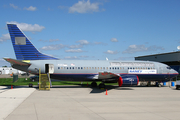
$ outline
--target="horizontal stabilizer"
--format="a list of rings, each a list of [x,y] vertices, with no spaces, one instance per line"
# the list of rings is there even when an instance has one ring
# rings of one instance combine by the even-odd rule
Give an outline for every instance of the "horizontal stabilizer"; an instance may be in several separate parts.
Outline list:
[[[16,65],[29,66],[32,64],[30,63],[24,62],[20,60],[17,60],[9,58],[4,58],[6,61],[10,63],[15,65],[16,63]]]

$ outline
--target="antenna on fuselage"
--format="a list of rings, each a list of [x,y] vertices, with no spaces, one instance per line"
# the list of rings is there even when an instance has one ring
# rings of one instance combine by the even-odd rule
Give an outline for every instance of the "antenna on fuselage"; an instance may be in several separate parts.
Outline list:
[[[108,58],[106,57],[107,62],[108,60]]]

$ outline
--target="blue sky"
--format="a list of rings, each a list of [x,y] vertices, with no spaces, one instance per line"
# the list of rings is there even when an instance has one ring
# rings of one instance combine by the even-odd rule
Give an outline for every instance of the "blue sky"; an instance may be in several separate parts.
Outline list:
[[[65,0],[37,0],[0,0],[0,13],[1,17],[0,22],[0,66],[6,65],[10,65],[2,59],[5,57],[16,58],[14,52],[6,25],[8,23],[16,23],[36,47],[39,50],[44,53],[63,59],[100,60],[105,60],[106,56],[110,60],[134,60],[134,57],[153,54],[177,51],[177,48],[180,44],[180,0]]]

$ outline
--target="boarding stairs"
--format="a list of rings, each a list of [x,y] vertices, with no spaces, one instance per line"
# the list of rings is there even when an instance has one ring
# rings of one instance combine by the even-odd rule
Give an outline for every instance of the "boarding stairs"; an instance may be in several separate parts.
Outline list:
[[[49,73],[45,74],[41,74],[41,72],[39,69],[39,90],[50,90],[50,87],[52,87],[51,79],[50,78],[50,74]]]

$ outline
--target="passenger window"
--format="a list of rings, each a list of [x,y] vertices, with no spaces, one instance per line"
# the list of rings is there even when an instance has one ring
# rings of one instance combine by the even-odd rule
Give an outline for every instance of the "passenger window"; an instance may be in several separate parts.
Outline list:
[[[105,68],[108,70],[108,67]]]
[[[80,68],[83,69],[83,67]]]

